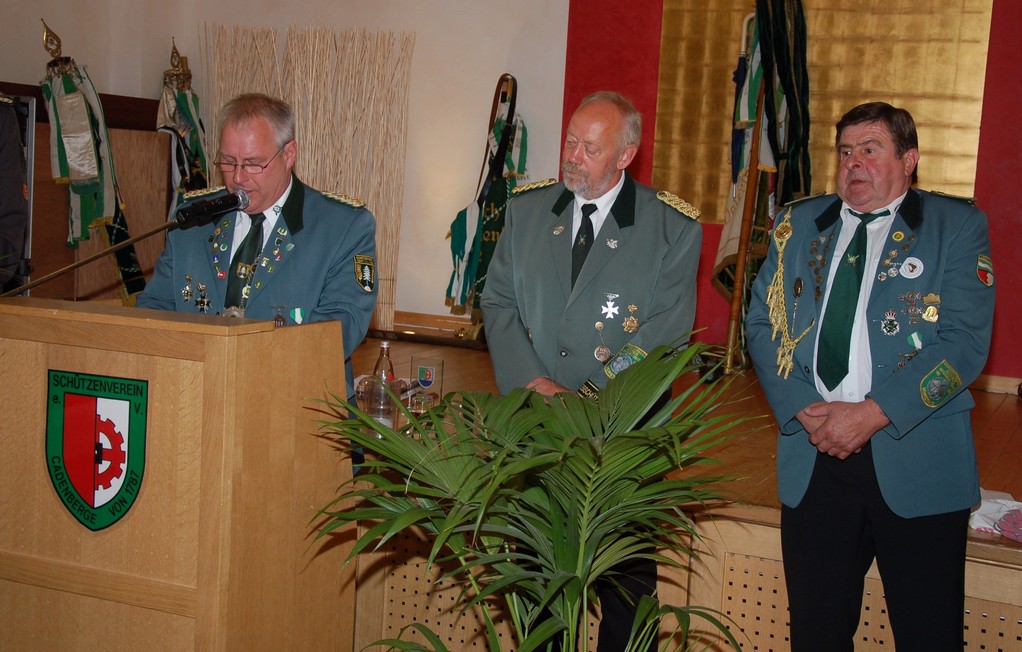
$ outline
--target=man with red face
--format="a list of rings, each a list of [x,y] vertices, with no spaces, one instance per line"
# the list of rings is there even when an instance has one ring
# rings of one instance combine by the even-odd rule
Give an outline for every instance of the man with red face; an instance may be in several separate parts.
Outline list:
[[[215,161],[229,192],[244,191],[250,202],[243,210],[232,211],[206,225],[171,232],[149,283],[137,301],[137,307],[215,315],[234,315],[263,320],[282,320],[289,325],[333,320],[341,323],[346,360],[364,338],[376,303],[375,219],[361,202],[346,196],[320,192],[302,183],[293,172],[298,158],[294,112],[286,102],[261,94],[244,94],[228,102],[221,111],[219,123],[220,145]],[[185,195],[193,203],[225,192],[224,187]],[[349,359],[345,362],[349,395],[353,396],[352,372]]]
[[[909,112],[880,102],[860,105],[845,114],[836,126],[837,195],[824,195],[793,203],[779,210],[768,257],[758,274],[746,324],[750,355],[778,424],[778,480],[783,558],[789,599],[792,651],[851,651],[859,620],[865,573],[875,558],[881,574],[897,650],[962,650],[965,550],[970,507],[981,500],[968,410],[974,405],[967,387],[981,372],[988,352],[994,302],[993,273],[985,215],[970,201],[913,189],[919,155],[915,124]]]
[[[488,345],[499,389],[505,393],[516,387],[529,387],[544,395],[573,391],[596,397],[610,379],[658,345],[675,343],[692,329],[695,311],[696,274],[701,242],[701,227],[694,219],[699,212],[678,198],[635,182],[626,170],[641,143],[641,117],[629,100],[615,93],[603,92],[586,97],[569,121],[561,159],[562,183],[550,180],[517,187],[505,214],[505,226],[489,266],[481,303]],[[599,634],[599,650],[623,650],[631,628],[634,599],[656,587],[656,567],[651,561],[621,571],[619,578],[629,596],[610,584],[599,589],[603,617]]]

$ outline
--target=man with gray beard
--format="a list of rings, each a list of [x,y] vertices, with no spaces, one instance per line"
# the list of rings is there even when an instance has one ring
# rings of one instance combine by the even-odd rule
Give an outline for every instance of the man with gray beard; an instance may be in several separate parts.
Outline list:
[[[585,98],[569,122],[562,154],[562,183],[550,180],[518,187],[506,210],[505,225],[489,267],[481,303],[487,342],[500,392],[506,393],[516,387],[528,387],[546,396],[569,391],[596,398],[609,380],[657,346],[680,341],[692,329],[696,303],[696,276],[701,243],[701,227],[695,220],[699,212],[678,197],[635,182],[626,170],[638,151],[641,135],[641,116],[629,100],[616,93],[600,92]],[[599,651],[624,650],[638,597],[655,589],[656,567],[652,561],[646,560],[615,571],[616,586],[608,582],[599,592],[603,616],[599,634]]]

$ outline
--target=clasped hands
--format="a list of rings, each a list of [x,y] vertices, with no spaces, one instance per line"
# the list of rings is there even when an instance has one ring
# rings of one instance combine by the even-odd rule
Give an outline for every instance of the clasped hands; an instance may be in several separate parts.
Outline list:
[[[548,377],[543,376],[535,379],[526,385],[526,389],[531,389],[536,391],[540,394],[546,396],[552,396],[558,393],[573,393],[573,391],[557,383]]]
[[[858,453],[874,434],[891,422],[878,404],[870,397],[863,401],[855,403],[837,401],[829,402],[820,401],[810,404],[797,413],[796,417],[809,434],[809,441],[821,452],[840,459],[845,459],[854,453]]]

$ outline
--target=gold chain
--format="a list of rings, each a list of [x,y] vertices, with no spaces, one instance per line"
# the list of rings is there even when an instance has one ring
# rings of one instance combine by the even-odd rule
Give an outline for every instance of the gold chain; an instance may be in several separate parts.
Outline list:
[[[788,323],[784,284],[784,248],[793,231],[790,222],[791,209],[789,208],[779,225],[774,229],[773,237],[778,253],[776,270],[767,291],[766,303],[769,310],[768,314],[772,327],[771,341],[776,341],[778,334],[781,334],[781,342],[777,350],[777,375],[788,379],[793,368],[793,354],[796,347],[815,325],[815,318],[805,330],[796,338],[792,338]],[[797,300],[795,307],[797,311]]]

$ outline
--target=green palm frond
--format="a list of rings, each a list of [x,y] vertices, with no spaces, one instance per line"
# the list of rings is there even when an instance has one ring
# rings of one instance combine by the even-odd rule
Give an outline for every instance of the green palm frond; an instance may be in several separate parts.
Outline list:
[[[610,381],[596,402],[570,393],[547,398],[526,390],[515,390],[505,396],[469,392],[451,393],[420,419],[403,410],[407,425],[399,430],[383,426],[339,397],[327,401],[327,411],[340,419],[323,421],[324,434],[345,450],[363,448],[367,460],[353,480],[341,487],[335,500],[321,511],[326,519],[320,537],[356,522],[364,524],[348,560],[365,551],[377,549],[393,537],[415,527],[426,533],[432,543],[427,565],[444,564],[443,580],[462,587],[462,610],[481,605],[491,646],[499,639],[486,606],[498,598],[509,612],[519,650],[537,649],[556,639],[566,649],[585,648],[585,624],[597,580],[613,582],[614,568],[629,559],[648,558],[680,567],[697,532],[684,508],[720,498],[718,486],[726,476],[685,471],[714,461],[706,455],[742,418],[715,413],[723,403],[724,383],[693,383],[647,420],[649,410],[680,375],[697,369],[696,356],[708,347],[696,344],[684,349],[660,347]],[[695,607],[662,606],[650,599],[633,629],[633,649],[646,649],[661,619],[671,615],[686,632],[692,615],[706,619],[730,636],[719,613]],[[395,649],[425,649],[406,642],[379,642]],[[414,628],[436,647],[440,641],[418,624]]]

